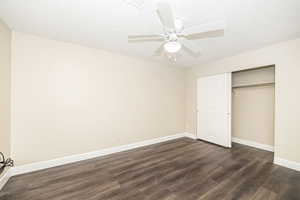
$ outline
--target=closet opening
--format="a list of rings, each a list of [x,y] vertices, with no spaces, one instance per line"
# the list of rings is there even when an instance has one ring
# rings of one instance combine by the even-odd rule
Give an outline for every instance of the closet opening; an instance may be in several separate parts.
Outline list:
[[[275,65],[274,65],[238,71],[232,73],[232,142],[238,143],[250,146],[269,151],[274,151],[274,134],[275,102]]]

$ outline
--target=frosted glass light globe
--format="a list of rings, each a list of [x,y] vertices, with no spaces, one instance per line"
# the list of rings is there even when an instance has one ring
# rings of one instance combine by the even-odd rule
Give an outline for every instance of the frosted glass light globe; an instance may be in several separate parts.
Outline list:
[[[181,47],[182,47],[180,43],[176,41],[172,41],[165,43],[164,48],[166,52],[171,53],[175,53],[179,51],[180,51]]]

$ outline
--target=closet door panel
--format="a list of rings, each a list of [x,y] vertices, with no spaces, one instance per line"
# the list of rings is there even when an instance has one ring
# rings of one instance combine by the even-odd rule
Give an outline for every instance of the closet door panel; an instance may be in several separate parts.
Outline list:
[[[227,147],[231,147],[231,73],[227,73],[225,74],[211,76],[207,77],[199,78],[197,82],[197,138],[213,143]]]

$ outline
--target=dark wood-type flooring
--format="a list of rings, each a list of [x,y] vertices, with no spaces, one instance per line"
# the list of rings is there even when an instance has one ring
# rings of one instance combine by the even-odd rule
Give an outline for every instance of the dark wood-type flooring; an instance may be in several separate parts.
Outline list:
[[[295,171],[272,164],[273,154],[268,152],[237,144],[234,144],[232,149],[227,149],[210,144],[186,138],[182,138],[129,151],[58,167],[18,176],[11,178],[7,184],[0,193],[0,200],[129,200],[217,200],[221,199],[264,200],[280,199],[285,200],[300,200],[300,173]]]

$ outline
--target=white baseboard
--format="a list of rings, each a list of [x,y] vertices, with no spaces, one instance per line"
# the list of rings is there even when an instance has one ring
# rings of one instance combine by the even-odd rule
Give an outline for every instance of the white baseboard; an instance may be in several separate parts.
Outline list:
[[[238,138],[232,138],[232,142],[233,142],[249,146],[260,149],[272,152],[274,152],[274,146],[263,144],[251,141]]]
[[[274,157],[274,164],[275,164],[285,167],[298,171],[300,171],[300,163],[293,161],[283,159],[278,157]]]
[[[0,191],[2,189],[7,182],[11,176],[11,172],[9,168],[8,170],[6,170],[2,173],[5,173],[1,176],[0,181]]]
[[[49,168],[59,166],[76,162],[103,156],[123,151],[134,149],[140,147],[147,146],[153,144],[159,143],[175,139],[185,137],[193,138],[192,134],[185,133],[181,133],[179,134],[174,135],[158,138],[152,139],[140,142],[125,145],[121,146],[104,149],[97,151],[81,154],[69,156],[56,159],[28,164],[15,167],[14,166],[11,170],[11,176],[14,176],[31,172]]]

